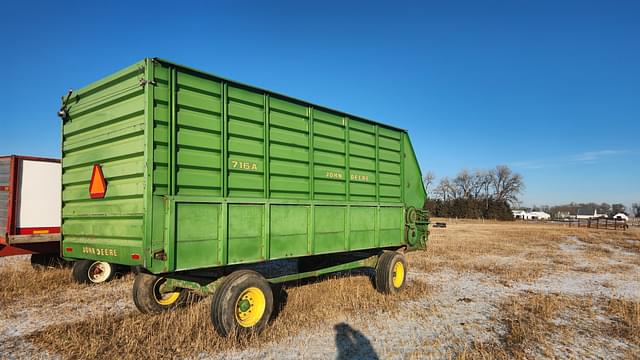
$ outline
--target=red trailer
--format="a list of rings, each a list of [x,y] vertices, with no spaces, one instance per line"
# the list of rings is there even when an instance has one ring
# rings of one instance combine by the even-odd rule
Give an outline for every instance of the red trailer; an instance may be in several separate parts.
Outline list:
[[[54,159],[12,155],[0,157],[0,256],[32,254],[31,262],[34,266],[53,265],[62,261],[59,255],[60,229],[61,179],[61,168],[59,159]]]
[[[31,264],[36,268],[71,264],[60,257],[61,225],[61,161],[57,159],[12,155],[10,156],[0,156],[0,257],[5,256],[31,254]],[[110,280],[115,274],[130,271],[128,267],[119,266],[108,262],[83,260],[74,270],[73,278],[78,282],[91,283],[100,283]]]

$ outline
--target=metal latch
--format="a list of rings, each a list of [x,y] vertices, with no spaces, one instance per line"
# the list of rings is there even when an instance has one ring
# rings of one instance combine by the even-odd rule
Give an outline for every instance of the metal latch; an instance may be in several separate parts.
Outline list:
[[[153,258],[157,260],[165,261],[167,260],[167,256],[164,250],[160,250],[161,251],[154,252],[153,257]]]
[[[154,87],[157,83],[156,82],[151,80],[147,80],[144,78],[140,78],[139,81],[139,86],[143,87],[147,84],[154,85]]]

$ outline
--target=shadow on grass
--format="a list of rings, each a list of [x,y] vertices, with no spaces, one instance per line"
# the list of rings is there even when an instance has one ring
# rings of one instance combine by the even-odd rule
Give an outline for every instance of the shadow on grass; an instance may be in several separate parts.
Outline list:
[[[335,339],[337,351],[337,360],[358,359],[380,359],[373,348],[371,342],[359,331],[353,328],[349,325],[345,323],[340,323],[333,326],[336,332]]]
[[[312,277],[275,284],[271,284],[274,298],[274,308],[271,317],[270,322],[273,322],[280,314],[287,304],[288,298],[287,289],[319,283],[332,279],[344,278],[361,276],[365,276],[369,278],[371,285],[375,287],[375,270],[370,268],[359,268],[355,269],[321,275],[316,277]]]

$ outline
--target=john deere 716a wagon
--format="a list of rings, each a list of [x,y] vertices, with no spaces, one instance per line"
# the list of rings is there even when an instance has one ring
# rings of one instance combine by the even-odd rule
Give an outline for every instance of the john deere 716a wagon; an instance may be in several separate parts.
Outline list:
[[[188,291],[213,295],[211,314],[214,327],[221,335],[264,328],[273,310],[272,284],[360,267],[375,268],[375,286],[383,293],[394,293],[404,287],[407,268],[402,252],[426,246],[428,217],[422,210],[425,195],[419,168],[407,131],[157,59],[146,59],[65,97],[59,114],[63,122],[63,215],[61,252],[68,258],[98,260],[140,267],[133,286],[134,302],[143,313],[171,309],[184,301]]]

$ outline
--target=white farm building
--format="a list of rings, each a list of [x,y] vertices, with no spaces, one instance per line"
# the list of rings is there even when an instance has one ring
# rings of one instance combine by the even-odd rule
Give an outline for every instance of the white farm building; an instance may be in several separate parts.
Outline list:
[[[628,221],[629,219],[629,217],[624,213],[619,213],[613,216],[613,218],[617,220],[621,220]]]
[[[535,211],[527,213],[527,219],[530,220],[548,220],[552,217],[548,213],[540,211]]]
[[[590,219],[607,218],[607,215],[598,213],[596,208],[593,214],[583,211],[579,209],[576,214],[575,218],[580,219]]]
[[[528,212],[524,210],[512,210],[515,219],[530,220],[548,220],[552,217],[548,213],[540,211],[536,211]]]

